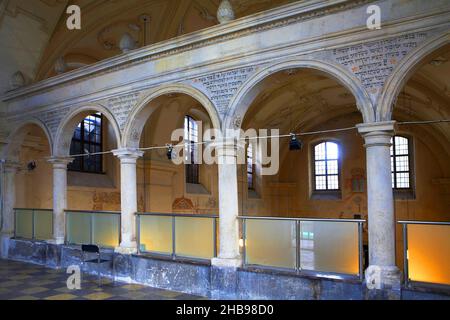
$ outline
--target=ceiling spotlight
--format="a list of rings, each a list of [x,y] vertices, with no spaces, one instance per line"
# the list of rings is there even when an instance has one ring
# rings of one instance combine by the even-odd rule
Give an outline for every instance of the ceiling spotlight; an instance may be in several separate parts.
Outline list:
[[[173,146],[172,144],[166,144],[167,148],[167,156],[168,160],[172,160]]]
[[[303,146],[303,143],[299,140],[297,138],[295,134],[294,133],[290,133],[290,139],[289,146],[289,150],[293,151],[294,150],[301,150]]]
[[[31,161],[27,164],[27,168],[29,171],[33,171],[37,166],[36,162],[35,161]]]

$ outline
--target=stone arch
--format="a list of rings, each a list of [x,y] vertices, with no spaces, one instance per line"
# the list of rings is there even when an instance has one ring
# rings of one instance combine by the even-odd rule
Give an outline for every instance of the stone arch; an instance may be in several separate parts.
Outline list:
[[[450,44],[450,31],[445,34],[437,36],[411,51],[399,64],[388,78],[385,83],[380,96],[378,105],[381,106],[376,109],[376,121],[388,121],[392,118],[392,113],[395,102],[400,92],[406,83],[418,68],[422,66],[421,62],[428,56],[448,44]]]
[[[286,61],[276,63],[261,70],[249,78],[237,92],[230,102],[230,106],[224,121],[224,128],[233,129],[241,126],[241,123],[248,109],[253,101],[259,93],[259,86],[263,80],[273,74],[284,70],[302,68],[319,70],[325,73],[347,88],[353,95],[357,103],[357,108],[361,113],[365,122],[374,122],[374,113],[372,104],[368,93],[364,90],[359,82],[356,78],[349,75],[347,71],[341,67],[333,63],[315,60],[301,59],[291,59]]]
[[[99,112],[106,117],[114,130],[117,147],[120,148],[121,144],[121,133],[116,120],[112,113],[106,108],[99,104],[90,104],[82,107],[75,107],[67,114],[65,118],[60,124],[57,130],[52,155],[55,156],[68,156],[70,152],[70,146],[75,128],[85,117],[94,112]]]
[[[179,93],[188,95],[200,103],[206,110],[211,120],[214,129],[221,129],[221,124],[219,116],[215,107],[208,97],[203,93],[197,89],[188,85],[182,84],[172,84],[170,85],[163,85],[154,89],[139,102],[133,109],[129,116],[125,126],[122,145],[125,147],[134,148],[138,148],[142,131],[148,119],[155,110],[155,108],[147,107],[149,103],[155,99],[164,95]]]
[[[52,154],[53,146],[53,142],[52,137],[50,131],[46,125],[40,120],[36,118],[30,118],[22,121],[15,125],[14,130],[8,135],[7,140],[7,144],[4,149],[2,153],[2,158],[9,160],[18,160],[18,156],[23,142],[27,133],[26,127],[30,125],[35,125],[39,127],[44,133],[47,139],[48,144],[50,149],[50,154]]]

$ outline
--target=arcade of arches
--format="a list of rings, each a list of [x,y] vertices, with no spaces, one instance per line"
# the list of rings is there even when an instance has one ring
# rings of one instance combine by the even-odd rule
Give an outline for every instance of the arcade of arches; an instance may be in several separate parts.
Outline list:
[[[100,211],[121,211],[122,239],[118,253],[129,253],[136,249],[135,212],[219,215],[219,250],[212,264],[225,267],[240,266],[238,216],[364,219],[363,244],[369,251],[365,264],[397,269],[381,280],[389,286],[403,266],[403,233],[398,220],[450,221],[450,123],[417,124],[413,122],[450,119],[450,55],[449,34],[447,30],[439,46],[417,51],[412,64],[398,65],[399,71],[376,101],[355,77],[335,71],[345,69],[315,63],[315,56],[308,56],[305,63],[290,63],[287,58],[283,67],[264,70],[260,67],[244,80],[231,99],[228,112],[222,113],[215,100],[185,79],[160,84],[133,99],[123,93],[123,101],[132,105],[125,113],[125,118],[110,104],[79,100],[71,110],[62,114],[55,125],[38,117],[20,119],[12,130],[6,130],[0,141],[2,164],[2,234],[13,233],[13,208],[54,209],[54,241],[61,244],[64,239],[64,210]],[[297,136],[302,150],[289,150],[289,137],[280,138],[279,171],[273,175],[263,175],[260,150],[246,146],[246,164],[176,165],[169,159],[166,144],[177,144],[170,139],[174,129],[182,129],[189,137],[189,153],[202,152],[203,132],[211,128],[222,129],[229,127],[248,129],[278,129],[280,134],[318,132],[314,134]],[[95,67],[100,60],[112,59],[117,50],[117,34],[124,28],[119,20],[111,27],[99,20],[96,26],[91,20],[101,5],[85,4],[92,11],[87,14],[88,32],[62,40],[67,32],[58,22],[43,53],[45,57],[34,71],[34,81],[49,81],[60,71],[49,64],[59,56],[64,57],[67,69],[59,77],[72,74],[80,66],[90,64]],[[175,16],[159,31],[152,28],[146,39],[139,29],[131,29],[141,42],[154,43],[216,25],[216,18],[211,16],[221,1],[184,1],[180,6],[156,1],[154,5],[177,7],[176,11],[164,8]],[[294,1],[257,1],[231,1],[239,17],[263,15]],[[11,111],[0,110],[0,117],[18,119],[21,95],[4,101]],[[235,150],[224,145],[216,151],[224,157],[235,158]],[[138,15],[129,7],[127,12],[115,2],[116,9],[124,11],[122,21]],[[100,152],[109,151],[105,154],[71,158],[75,154]],[[31,98],[22,105],[31,107],[34,102]],[[55,87],[53,94],[67,94]],[[37,98],[36,107],[45,108]],[[92,47],[90,56],[82,52]],[[103,49],[93,42],[101,40]],[[152,12],[152,19],[159,17]]]

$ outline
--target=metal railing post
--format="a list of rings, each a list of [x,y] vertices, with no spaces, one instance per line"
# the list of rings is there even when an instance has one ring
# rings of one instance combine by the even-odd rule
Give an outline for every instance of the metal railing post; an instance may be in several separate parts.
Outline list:
[[[121,225],[121,212],[118,216],[118,242],[117,246],[119,247],[121,243],[122,238]]]
[[[93,218],[94,214],[91,210],[90,215],[90,244],[94,244],[93,241],[94,237],[93,236]]]
[[[140,243],[141,242],[140,237],[140,216],[141,215],[137,214],[136,218],[136,222],[137,244],[137,254],[139,254],[141,253],[140,246],[141,246]]]
[[[243,246],[243,266],[244,268],[247,264],[247,256],[246,252],[247,248],[247,243],[246,222],[246,218],[242,219],[242,228]]]
[[[32,211],[32,239],[34,242],[35,238],[35,211],[34,209],[30,210]]]
[[[214,245],[213,252],[213,256],[216,257],[217,257],[217,220],[216,218],[212,218],[213,224],[213,247]]]
[[[364,272],[363,267],[364,269],[363,260],[363,224],[362,222],[358,222],[358,238],[359,258],[359,277],[362,282],[364,278]]]
[[[296,247],[297,245],[296,252],[296,270],[297,274],[300,273],[301,267],[301,225],[299,220],[296,220]]]
[[[172,216],[172,259],[175,260],[176,258],[176,235],[175,237],[176,227],[175,225],[176,221],[175,216]]]
[[[17,209],[14,209],[14,238],[17,238]]]
[[[404,282],[405,286],[408,286],[409,282],[409,270],[408,261],[409,263],[408,254],[408,243],[407,224],[405,223],[401,226],[403,226],[403,251],[404,259],[403,258],[404,265]]]
[[[65,210],[64,209],[65,220],[64,218],[65,223],[64,228],[65,228],[64,239],[64,244],[67,245],[68,245],[68,220],[69,222],[68,217],[69,215],[67,211]],[[52,214],[52,220],[53,218],[53,212]],[[52,221],[52,226],[53,224],[53,219]]]
[[[53,217],[53,213],[51,210],[51,238],[50,240],[54,238],[54,225],[53,220],[54,222]],[[66,237],[66,232],[64,236]]]

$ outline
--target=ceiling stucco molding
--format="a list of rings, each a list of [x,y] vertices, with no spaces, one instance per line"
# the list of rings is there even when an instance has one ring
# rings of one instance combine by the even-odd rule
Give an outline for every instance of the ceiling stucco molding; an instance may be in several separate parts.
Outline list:
[[[48,34],[52,32],[52,27],[50,26],[48,21],[39,14],[37,12],[33,12],[23,7],[16,1],[4,0],[4,4],[0,3],[0,23],[3,16],[3,14],[7,15],[15,19],[19,15],[23,15],[39,23],[40,29],[44,32]],[[53,7],[57,6],[57,1],[47,1],[39,0],[43,3],[48,6]]]
[[[6,92],[4,98],[9,99],[65,83],[69,81],[74,81],[81,78],[85,79],[90,76],[95,76],[119,70],[148,61],[157,59],[164,56],[173,55],[245,36],[271,29],[283,27],[292,24],[355,8],[374,1],[375,0],[328,0],[315,0],[317,1],[302,2],[290,4],[258,14],[238,19],[229,23],[212,27],[208,29],[195,32],[129,52],[74,71],[47,79],[18,90]]]
[[[0,25],[1,25],[4,14],[5,14],[6,8],[8,4],[9,0],[3,0],[1,1],[0,2]]]

